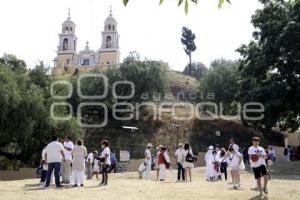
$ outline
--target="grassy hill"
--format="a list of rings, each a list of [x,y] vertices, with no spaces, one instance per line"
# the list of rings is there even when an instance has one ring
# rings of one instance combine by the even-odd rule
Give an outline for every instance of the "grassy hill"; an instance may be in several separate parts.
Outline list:
[[[259,135],[263,140],[263,144],[278,145],[282,145],[283,139],[281,135],[273,133],[267,134],[262,134],[262,132],[249,127],[244,127],[242,123],[238,121],[228,121],[220,119],[211,121],[201,121],[195,118],[188,120],[180,121],[174,120],[170,114],[164,111],[161,120],[153,120],[153,110],[148,108],[142,111],[143,118],[139,120],[122,121],[118,121],[111,119],[106,127],[99,129],[86,129],[86,134],[85,138],[86,144],[89,150],[99,149],[99,142],[105,138],[110,140],[113,150],[130,150],[132,157],[142,157],[144,148],[147,143],[150,142],[156,145],[162,144],[167,146],[171,151],[175,151],[176,145],[177,131],[173,124],[181,124],[178,137],[180,142],[190,141],[195,152],[203,151],[210,145],[220,144],[221,145],[228,146],[229,138],[234,137],[240,146],[249,146],[251,139],[254,135]],[[173,96],[173,100],[189,101],[188,95],[192,93],[198,93],[199,82],[193,78],[187,76],[179,72],[170,70],[167,74],[169,89]],[[176,115],[181,116],[188,114],[189,110],[182,107],[178,107],[175,109]],[[121,128],[125,125],[138,127],[140,129],[132,133],[131,131]],[[65,75],[60,78],[65,80],[71,78],[71,76]],[[216,136],[216,131],[221,131],[221,136]]]
[[[167,75],[170,91],[175,97],[179,96],[180,100],[188,100],[188,95],[191,93],[199,93],[198,89],[199,83],[197,80],[191,77],[187,76],[180,72],[176,71],[170,70]],[[182,95],[179,94],[184,93],[186,98],[182,98]]]

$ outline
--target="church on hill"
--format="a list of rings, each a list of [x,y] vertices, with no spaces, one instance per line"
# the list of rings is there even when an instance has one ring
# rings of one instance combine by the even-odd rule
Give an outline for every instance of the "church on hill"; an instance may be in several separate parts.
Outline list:
[[[71,20],[70,11],[69,9],[68,18],[62,23],[62,30],[59,36],[59,43],[57,47],[57,55],[54,61],[54,67],[52,70],[52,75],[60,75],[65,72],[74,73],[75,71],[82,72],[88,71],[96,67],[103,67],[114,66],[119,65],[120,61],[119,42],[119,36],[117,26],[117,20],[113,17],[111,9],[109,15],[104,22],[104,29],[101,34],[102,34],[102,40],[100,48],[96,51],[89,48],[89,42],[87,42],[84,50],[77,51],[77,47],[76,24]]]

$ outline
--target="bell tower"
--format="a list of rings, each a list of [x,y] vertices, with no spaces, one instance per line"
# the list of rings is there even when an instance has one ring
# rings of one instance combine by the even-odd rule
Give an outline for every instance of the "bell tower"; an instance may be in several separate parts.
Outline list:
[[[119,54],[120,56],[119,47],[119,36],[117,26],[118,25],[116,20],[115,19],[112,14],[112,8],[110,8],[110,13],[109,15],[106,19],[104,23],[104,31],[102,31],[102,42],[101,47],[99,51],[100,57],[99,55],[99,60],[98,62],[100,66],[107,66],[118,65],[119,63]]]
[[[62,30],[60,34],[59,35],[59,43],[57,47],[57,56],[55,62],[56,60],[56,68],[60,69],[61,70],[66,70],[73,67],[75,64],[75,58],[77,50],[77,38],[75,34],[75,30],[76,26],[74,22],[72,21],[71,20],[70,14],[70,10],[69,8],[68,17],[63,23],[62,26]]]

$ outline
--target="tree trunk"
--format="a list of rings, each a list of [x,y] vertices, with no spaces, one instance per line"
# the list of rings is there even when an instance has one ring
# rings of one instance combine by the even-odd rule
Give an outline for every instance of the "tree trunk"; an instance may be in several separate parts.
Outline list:
[[[191,51],[189,54],[189,76],[192,76],[192,60]]]

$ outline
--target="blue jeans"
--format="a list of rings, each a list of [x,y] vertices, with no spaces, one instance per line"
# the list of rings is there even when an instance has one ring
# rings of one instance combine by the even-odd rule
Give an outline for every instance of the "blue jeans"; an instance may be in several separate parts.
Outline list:
[[[182,165],[182,164],[178,162],[177,165],[178,165],[178,169],[177,180],[179,181],[182,174],[182,180],[185,180],[185,170]]]
[[[48,187],[50,184],[51,176],[54,169],[55,182],[56,186],[59,186],[60,184],[60,173],[61,163],[59,162],[55,162],[53,163],[48,163],[48,168],[46,182],[45,186]]]
[[[47,170],[42,170],[41,179],[40,183],[41,182],[44,183],[46,179],[47,175]]]

